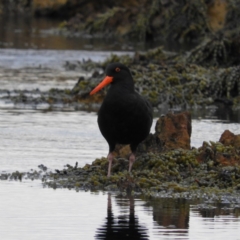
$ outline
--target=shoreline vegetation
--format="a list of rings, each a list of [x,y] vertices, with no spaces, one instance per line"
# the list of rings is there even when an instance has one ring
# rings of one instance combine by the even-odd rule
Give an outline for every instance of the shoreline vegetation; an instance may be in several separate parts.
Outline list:
[[[162,46],[144,52],[137,52],[132,56],[119,56],[113,55],[105,61],[101,63],[86,61],[79,63],[66,63],[65,69],[69,71],[72,67],[93,72],[90,78],[80,77],[73,89],[52,89],[40,97],[41,102],[52,104],[61,102],[70,105],[82,104],[86,107],[92,104],[100,104],[105,95],[106,89],[90,98],[88,93],[103,78],[103,72],[107,64],[111,62],[121,62],[131,69],[136,88],[140,94],[149,99],[155,109],[178,107],[184,110],[191,108],[203,107],[215,105],[238,110],[240,105],[240,61],[239,14],[240,1],[226,1],[222,0],[204,1],[162,1],[158,0],[146,1],[114,1],[85,1],[61,0],[57,1],[24,0],[18,1],[17,10],[26,9],[37,16],[60,17],[66,18],[59,27],[64,31],[89,33],[93,35],[98,34],[103,37],[115,37],[119,39],[136,39],[143,42],[164,40],[185,43],[194,43],[195,47],[187,51],[170,52],[165,50]],[[54,172],[48,172],[45,166],[40,166],[41,170],[30,173],[14,172],[0,175],[1,180],[41,179],[44,186],[55,188],[68,188],[72,189],[116,191],[121,193],[144,194],[148,196],[183,197],[200,198],[205,195],[215,201],[220,199],[223,194],[234,196],[237,200],[240,192],[240,136],[225,130],[218,142],[204,143],[200,148],[190,148],[191,126],[191,116],[187,111],[177,114],[168,114],[158,119],[156,127],[156,132],[148,137],[140,147],[138,159],[133,166],[133,170],[131,174],[126,171],[128,163],[126,157],[128,152],[125,146],[121,146],[116,153],[117,160],[113,163],[113,174],[110,178],[106,177],[107,161],[104,157],[82,167],[72,166]],[[21,93],[18,98],[15,93],[15,103],[22,100],[29,104],[34,100]],[[0,1],[0,9],[4,9],[4,1]]]

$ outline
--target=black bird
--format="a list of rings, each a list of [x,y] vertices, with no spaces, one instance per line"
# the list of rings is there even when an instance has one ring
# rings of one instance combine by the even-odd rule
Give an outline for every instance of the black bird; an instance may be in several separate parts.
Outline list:
[[[113,153],[116,144],[129,144],[132,152],[129,158],[129,173],[135,160],[135,155],[137,147],[149,134],[153,119],[152,110],[150,103],[137,93],[134,89],[134,82],[129,69],[124,65],[120,63],[112,63],[107,66],[106,71],[106,76],[100,84],[90,92],[91,96],[110,83],[110,87],[98,113],[98,121],[99,129],[109,145],[109,153],[107,158],[109,162],[108,171],[108,176],[111,176],[111,168],[113,157]]]

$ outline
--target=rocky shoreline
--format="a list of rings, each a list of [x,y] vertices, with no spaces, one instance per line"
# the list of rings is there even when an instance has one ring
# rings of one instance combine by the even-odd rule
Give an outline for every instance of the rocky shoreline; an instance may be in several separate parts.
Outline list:
[[[4,173],[0,174],[0,180],[13,180],[22,181],[26,179],[37,180],[41,180],[43,187],[47,187],[55,189],[60,188],[64,188],[73,189],[77,191],[83,190],[88,191],[106,191],[124,195],[137,195],[166,198],[175,198],[198,199],[206,200],[216,202],[240,203],[240,144],[240,135],[235,135],[227,130],[222,134],[218,142],[204,142],[200,148],[190,148],[191,126],[191,116],[187,111],[179,114],[168,113],[157,121],[154,134],[150,134],[148,138],[138,147],[137,154],[137,159],[133,166],[132,172],[128,174],[128,162],[127,157],[129,153],[129,146],[119,146],[116,151],[112,169],[112,176],[108,178],[107,173],[108,160],[104,157],[96,160],[82,167],[67,165],[61,170],[56,169],[55,172],[49,171],[45,165],[39,165],[40,171]]]
[[[176,108],[184,110],[212,106],[221,106],[235,110],[239,110],[240,100],[240,91],[239,76],[240,70],[239,65],[221,67],[207,66],[202,66],[199,64],[192,63],[192,56],[197,53],[195,49],[186,56],[172,52],[166,52],[160,47],[156,49],[150,50],[145,53],[136,52],[133,56],[125,55],[121,56],[113,55],[103,62],[92,62],[91,60],[75,63],[67,63],[64,67],[67,71],[72,69],[72,64],[75,69],[93,74],[89,77],[81,76],[75,85],[72,89],[63,89],[53,88],[48,91],[43,92],[38,90],[16,90],[12,91],[1,89],[1,99],[4,101],[10,101],[15,104],[22,103],[32,105],[47,103],[52,110],[56,104],[85,110],[93,108],[97,110],[96,106],[102,101],[106,93],[106,89],[97,94],[90,97],[89,92],[104,78],[104,70],[108,63],[115,62],[121,62],[130,68],[135,82],[135,87],[138,92],[150,101],[156,111],[158,111],[164,108]],[[231,61],[235,61],[233,57]]]
[[[99,1],[93,0],[89,1],[61,0],[20,0],[6,1],[0,0],[0,14],[5,12],[12,13],[25,13],[32,14],[36,16],[58,18],[64,18],[65,20],[60,26],[73,32],[82,32],[94,35],[99,34],[104,37],[115,36],[125,38],[137,39],[141,41],[146,41],[163,39],[182,42],[197,42],[207,35],[213,33],[223,30],[222,33],[234,30],[236,32],[240,16],[238,10],[240,2],[239,0],[230,1],[226,0],[198,1],[162,1],[156,0],[146,1],[142,0],[137,2],[135,1]]]

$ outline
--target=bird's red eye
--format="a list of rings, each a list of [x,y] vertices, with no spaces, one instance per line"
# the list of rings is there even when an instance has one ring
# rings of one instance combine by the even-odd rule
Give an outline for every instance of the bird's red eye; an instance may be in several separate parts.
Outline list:
[[[120,68],[116,67],[118,68],[115,68],[115,71],[118,72],[120,71]]]

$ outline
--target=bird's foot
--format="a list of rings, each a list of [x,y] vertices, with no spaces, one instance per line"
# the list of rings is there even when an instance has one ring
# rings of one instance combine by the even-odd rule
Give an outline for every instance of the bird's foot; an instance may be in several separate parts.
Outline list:
[[[132,166],[135,160],[135,158],[136,158],[134,153],[130,153],[132,154],[129,156],[129,172],[131,172]]]
[[[109,162],[108,168],[108,172],[107,177],[110,177],[111,175],[111,173],[112,161],[114,157],[112,153],[109,153],[107,157]]]

